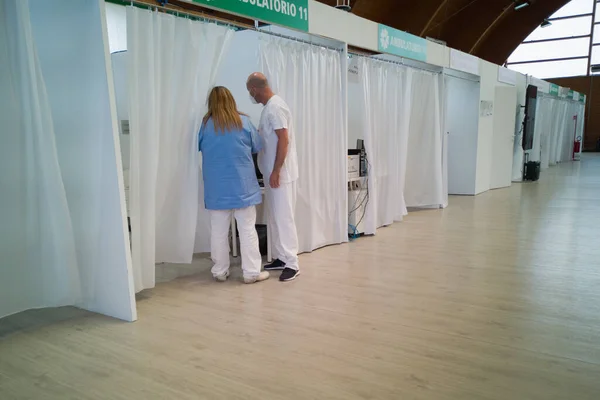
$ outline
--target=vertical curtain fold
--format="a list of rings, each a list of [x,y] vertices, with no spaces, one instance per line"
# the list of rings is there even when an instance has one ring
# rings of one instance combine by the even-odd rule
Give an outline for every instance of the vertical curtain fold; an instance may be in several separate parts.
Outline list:
[[[296,220],[300,252],[308,252],[327,245],[347,242],[347,169],[346,165],[347,137],[343,119],[344,115],[341,67],[341,52],[314,45],[287,40],[265,35],[260,37],[260,54],[262,69],[274,90],[278,94],[287,102],[292,112],[299,167],[299,178],[297,184]]]
[[[57,151],[56,139],[51,108],[33,34],[28,0],[5,0],[0,3],[0,117],[3,133],[0,145],[0,185],[2,192],[0,210],[0,253],[4,256],[0,270],[0,318],[27,309],[68,305],[80,305],[82,301],[80,276],[76,256],[75,241],[67,198]]]
[[[441,126],[440,75],[366,57],[359,57],[358,64],[361,76],[360,89],[363,114],[363,128],[366,150],[369,162],[368,186],[369,190],[369,200],[366,206],[365,227],[365,234],[375,234],[376,229],[401,220],[407,213],[407,207],[443,207],[446,203],[444,173],[443,137]]]
[[[412,76],[412,93],[410,103],[410,121],[407,164],[406,173],[406,183],[404,194],[406,206],[416,208],[443,207],[445,203],[444,187],[443,142],[441,123],[440,94],[440,74],[414,69],[409,69]]]
[[[219,66],[232,34],[230,29],[214,24],[200,22],[127,6],[129,107],[131,144],[130,187],[130,200],[132,231],[132,257],[136,292],[155,286],[155,264],[159,262],[190,263],[193,257],[198,211],[199,177],[198,132],[205,109],[206,95],[214,83]]]
[[[363,127],[365,145],[368,161],[368,183],[369,195],[365,213],[365,233],[374,235],[377,228],[391,224],[395,221],[400,221],[407,213],[406,204],[404,200],[404,187],[406,175],[410,117],[408,102],[412,93],[411,74],[409,74],[406,67],[368,58],[360,57],[358,63],[362,78],[361,91],[362,110],[364,110]]]

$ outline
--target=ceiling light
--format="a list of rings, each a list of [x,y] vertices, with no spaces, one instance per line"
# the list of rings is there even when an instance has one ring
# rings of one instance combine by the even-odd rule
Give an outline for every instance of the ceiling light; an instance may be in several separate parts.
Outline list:
[[[518,1],[516,0],[515,3],[514,10],[517,11],[522,9],[530,5],[530,1],[526,0],[527,1]]]
[[[350,0],[337,0],[337,6],[336,4],[335,8],[345,11],[350,12],[351,10]]]
[[[552,24],[548,19],[543,19],[545,20],[541,23],[540,27],[542,28],[545,28],[552,25]]]

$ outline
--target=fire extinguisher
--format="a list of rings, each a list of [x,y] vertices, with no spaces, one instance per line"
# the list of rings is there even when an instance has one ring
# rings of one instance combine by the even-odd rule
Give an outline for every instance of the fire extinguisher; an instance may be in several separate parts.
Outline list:
[[[578,160],[580,159],[581,143],[581,136],[578,136],[575,141],[574,143],[573,150],[573,160]]]
[[[581,136],[577,136],[577,132],[578,116],[576,115],[573,116],[574,124],[574,141],[572,159],[574,161],[578,159],[579,157],[580,150],[581,146]],[[577,154],[577,159],[576,157]]]

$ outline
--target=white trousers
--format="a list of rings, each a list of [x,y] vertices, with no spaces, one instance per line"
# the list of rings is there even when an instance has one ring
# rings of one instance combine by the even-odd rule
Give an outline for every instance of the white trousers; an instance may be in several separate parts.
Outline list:
[[[243,275],[247,278],[252,278],[259,275],[262,267],[262,259],[259,248],[259,241],[255,226],[256,220],[256,210],[254,206],[242,209],[230,210],[210,210],[211,230],[211,257],[214,265],[211,271],[214,276],[222,276],[229,270],[230,262],[229,232],[231,227],[231,218],[233,214],[236,218],[240,239],[240,243]],[[237,240],[234,236],[233,240]]]
[[[299,270],[298,255],[298,239],[295,221],[296,189],[296,182],[281,184],[279,188],[274,189],[265,184],[266,207],[269,214],[269,227],[270,231],[273,257],[284,262],[287,267],[295,270]]]

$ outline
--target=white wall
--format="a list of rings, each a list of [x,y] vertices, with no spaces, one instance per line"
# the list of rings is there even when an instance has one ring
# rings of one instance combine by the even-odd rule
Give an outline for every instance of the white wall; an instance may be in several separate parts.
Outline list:
[[[311,34],[318,35],[345,42],[352,46],[374,51],[378,51],[378,24],[374,22],[340,10],[319,2],[311,0],[309,8],[309,31]]]
[[[447,145],[448,193],[458,195],[474,195],[476,190],[477,155],[478,137],[480,83],[473,80],[460,77],[452,76],[448,70],[444,77],[445,94],[444,92],[445,115],[444,132],[446,136]]]
[[[116,117],[116,110],[104,18],[104,0],[79,1],[65,0],[30,0],[32,25],[52,111],[57,142],[57,150],[76,240],[77,260],[80,267],[84,300],[82,308],[130,321],[136,319],[128,235],[125,220],[125,203]]]
[[[427,63],[433,65],[444,67],[449,67],[450,63],[450,48],[432,41],[427,41]]]
[[[522,140],[523,136],[522,125],[525,115],[525,110],[524,106],[526,102],[527,76],[517,72],[517,80],[516,84],[517,90],[517,100],[519,111],[516,119],[515,134],[516,132],[513,156],[513,171],[512,176],[513,182],[522,182],[524,165],[524,152],[522,146]]]
[[[493,127],[493,116],[480,116],[478,137],[477,158],[476,194],[484,192],[490,189],[490,181],[492,161]],[[497,82],[497,76],[498,66],[480,59],[480,101],[494,101],[495,93],[495,89]]]

